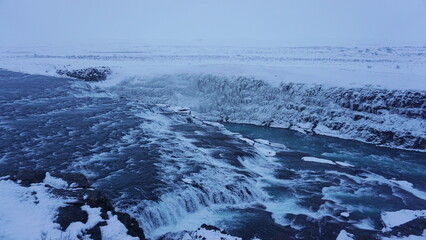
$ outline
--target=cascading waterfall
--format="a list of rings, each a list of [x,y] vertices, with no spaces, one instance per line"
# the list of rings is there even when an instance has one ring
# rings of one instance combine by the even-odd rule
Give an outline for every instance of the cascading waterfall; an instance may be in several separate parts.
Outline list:
[[[205,118],[241,123],[248,123],[294,129],[299,131],[314,132],[318,134],[358,140],[384,146],[425,151],[426,139],[423,132],[418,130],[425,128],[424,120],[426,116],[423,110],[426,97],[426,92],[419,90],[391,90],[369,86],[363,87],[332,87],[319,84],[291,83],[287,80],[279,84],[274,84],[255,78],[222,76],[207,74],[181,74],[179,75],[168,75],[147,79],[134,78],[114,86],[112,90],[123,94],[130,95],[145,102],[162,103],[189,107]]]
[[[167,193],[161,196],[159,200],[155,202],[151,201],[146,201],[137,206],[133,207],[131,211],[136,213],[135,215],[148,235],[154,230],[160,227],[177,224],[181,219],[187,215],[203,209],[215,206],[239,206],[257,203],[264,201],[267,197],[263,191],[252,184],[248,178],[245,182],[236,182],[230,183],[228,187],[221,184],[211,184],[203,187],[191,186],[180,187],[173,192]]]

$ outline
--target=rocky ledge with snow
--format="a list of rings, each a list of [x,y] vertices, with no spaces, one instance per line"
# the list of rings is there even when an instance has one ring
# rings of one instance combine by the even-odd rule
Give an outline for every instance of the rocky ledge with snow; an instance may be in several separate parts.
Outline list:
[[[78,239],[93,240],[111,240],[115,239],[126,240],[146,240],[145,236],[136,219],[132,218],[129,214],[116,211],[103,193],[91,187],[84,175],[77,173],[51,173],[38,170],[21,170],[12,174],[0,177],[0,189],[2,193],[0,197],[2,204],[0,208],[0,239],[7,239],[74,240]],[[213,226],[204,224],[195,231],[187,231],[166,234],[158,239],[165,240],[193,240],[197,239],[218,240],[241,240],[241,238],[232,236]]]
[[[128,240],[145,239],[144,232],[139,226],[138,222],[127,214],[116,211],[107,198],[100,192],[90,186],[84,175],[77,173],[52,173],[36,170],[22,170],[0,178],[0,201],[2,205],[0,209],[0,239],[84,239],[100,240],[105,239],[117,239]]]

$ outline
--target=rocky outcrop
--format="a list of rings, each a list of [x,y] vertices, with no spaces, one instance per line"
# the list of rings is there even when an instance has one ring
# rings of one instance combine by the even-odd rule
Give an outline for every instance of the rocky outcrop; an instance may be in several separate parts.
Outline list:
[[[84,80],[90,82],[95,82],[99,81],[106,80],[108,76],[112,73],[111,69],[107,67],[92,67],[90,68],[79,69],[73,70],[66,70],[60,69],[56,71],[57,74],[75,78]]]

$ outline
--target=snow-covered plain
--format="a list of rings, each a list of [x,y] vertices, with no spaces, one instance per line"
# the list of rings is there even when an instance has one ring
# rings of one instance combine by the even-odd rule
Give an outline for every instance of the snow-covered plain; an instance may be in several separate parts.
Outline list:
[[[188,107],[197,115],[205,119],[244,123],[294,129],[300,131],[358,140],[384,146],[424,151],[426,147],[425,119],[426,83],[426,47],[333,47],[263,48],[180,46],[121,46],[117,45],[106,48],[85,46],[75,50],[71,48],[0,48],[0,67],[17,71],[55,76],[58,69],[77,69],[87,67],[106,66],[112,68],[113,74],[105,81],[92,85],[107,89],[126,97],[131,97],[146,103],[163,104]]]
[[[399,89],[426,90],[426,84],[424,80],[426,76],[426,47],[389,47],[385,46],[353,47],[229,47],[203,46],[140,46],[134,45],[126,46],[117,44],[106,46],[83,45],[77,49],[73,47],[4,47],[0,47],[0,66],[5,69],[36,74],[56,75],[56,69],[61,69],[65,67],[72,69],[97,66],[108,66],[114,70],[114,75],[106,82],[102,83],[102,87],[118,83],[129,78],[138,78],[142,81],[154,77],[160,77],[166,75],[191,74],[210,74],[225,77],[252,77],[278,87],[280,83],[294,83],[323,84],[330,87],[354,87],[375,86],[392,90]]]

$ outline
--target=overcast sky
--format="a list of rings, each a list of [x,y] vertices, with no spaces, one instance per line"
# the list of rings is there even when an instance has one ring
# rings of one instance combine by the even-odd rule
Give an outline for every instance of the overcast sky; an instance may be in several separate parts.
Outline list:
[[[0,0],[0,42],[1,46],[16,45],[29,45],[52,44],[56,45],[90,43],[104,43],[120,41],[128,41],[138,44],[167,43],[189,43],[194,42],[211,45],[236,45],[269,44],[286,46],[293,45],[426,45],[426,0],[244,0],[124,0]]]

